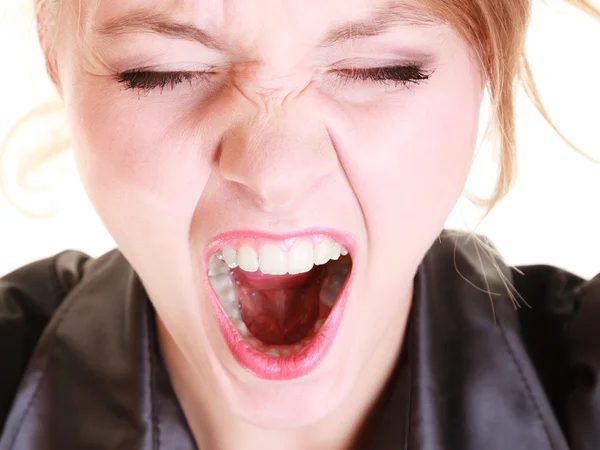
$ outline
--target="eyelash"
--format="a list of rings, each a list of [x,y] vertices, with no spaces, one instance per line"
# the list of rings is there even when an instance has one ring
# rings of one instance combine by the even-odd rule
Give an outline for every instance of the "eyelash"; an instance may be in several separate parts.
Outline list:
[[[335,71],[342,82],[367,81],[383,84],[390,84],[408,86],[412,84],[419,84],[429,79],[433,72],[427,72],[415,64],[411,65],[389,66],[365,69],[343,69]],[[134,69],[117,75],[115,79],[127,89],[136,89],[147,92],[157,89],[163,90],[168,87],[172,90],[178,85],[184,82],[191,82],[198,77],[205,79],[210,78],[210,73],[196,72],[165,72]]]
[[[427,72],[416,65],[405,65],[403,66],[389,66],[366,69],[345,69],[337,71],[340,77],[343,82],[360,81],[372,81],[376,83],[386,84],[394,83],[396,86],[401,84],[406,87],[411,84],[419,84],[429,79],[433,72]]]

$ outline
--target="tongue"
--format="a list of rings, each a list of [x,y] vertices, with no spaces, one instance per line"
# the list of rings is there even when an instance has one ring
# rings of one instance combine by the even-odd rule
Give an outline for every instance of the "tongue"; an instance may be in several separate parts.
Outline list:
[[[248,286],[243,286],[240,293],[240,302],[242,317],[250,332],[265,344],[270,345],[292,345],[300,341],[307,336],[317,319],[319,312],[319,291],[321,282],[313,282],[303,286],[287,287],[261,290]]]

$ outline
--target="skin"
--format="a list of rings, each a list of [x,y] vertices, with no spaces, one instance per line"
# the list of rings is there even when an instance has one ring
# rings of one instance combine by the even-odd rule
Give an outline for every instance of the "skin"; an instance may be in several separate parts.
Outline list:
[[[401,347],[417,267],[439,232],[462,190],[474,153],[483,88],[479,67],[466,43],[450,28],[442,24],[426,26],[400,25],[383,34],[321,49],[316,46],[329,30],[343,22],[369,18],[373,7],[387,2],[368,0],[244,0],[189,0],[185,1],[125,0],[100,2],[94,14],[78,12],[78,0],[64,0],[73,4],[62,10],[62,35],[57,53],[58,81],[68,112],[77,163],[86,190],[102,220],[142,280],[157,312],[160,344],[174,387],[200,448],[347,448],[357,444],[364,426],[396,362]],[[348,233],[356,243],[353,255],[354,273],[344,316],[337,336],[325,360],[305,378],[283,382],[261,380],[240,367],[229,353],[210,305],[205,277],[204,249],[214,235],[231,230],[260,230],[275,233],[297,232],[314,227],[326,227]],[[141,5],[155,5],[180,20],[200,26],[229,44],[228,52],[217,52],[197,43],[141,33],[109,37],[95,32],[102,24]],[[429,55],[424,68],[434,71],[429,80],[408,87],[378,84],[372,81],[336,82],[336,74],[322,72],[342,62],[345,68],[367,68],[408,60],[407,50]],[[114,79],[117,73],[149,64],[158,70],[199,70],[209,65],[225,68],[211,78],[151,92],[128,90]],[[78,17],[86,18],[88,26],[79,27]]]

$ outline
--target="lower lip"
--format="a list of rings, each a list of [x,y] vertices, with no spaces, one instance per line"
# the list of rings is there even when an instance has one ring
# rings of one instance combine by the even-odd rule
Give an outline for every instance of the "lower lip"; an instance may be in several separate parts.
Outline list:
[[[237,362],[244,368],[258,377],[267,380],[291,380],[307,375],[319,365],[326,355],[337,333],[347,301],[347,289],[352,273],[350,273],[345,282],[338,299],[325,323],[309,345],[299,352],[286,357],[271,357],[257,350],[247,343],[235,328],[224,311],[219,301],[207,280],[207,285],[218,322],[229,348]]]

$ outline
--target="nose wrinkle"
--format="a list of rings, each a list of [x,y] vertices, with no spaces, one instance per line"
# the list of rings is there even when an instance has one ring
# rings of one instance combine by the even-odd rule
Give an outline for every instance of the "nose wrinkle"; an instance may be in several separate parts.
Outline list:
[[[317,120],[301,114],[267,114],[263,113],[254,115],[251,119],[239,123],[224,136],[220,153],[219,168],[223,178],[243,185],[257,197],[259,205],[265,209],[288,206],[300,198],[314,185],[334,170],[339,162],[328,138],[325,126]]]
[[[255,76],[245,80],[235,82],[234,86],[239,93],[262,113],[280,113],[285,112],[286,107],[294,100],[302,96],[312,84],[312,79],[308,74],[301,73],[291,76],[287,75],[277,76]]]

